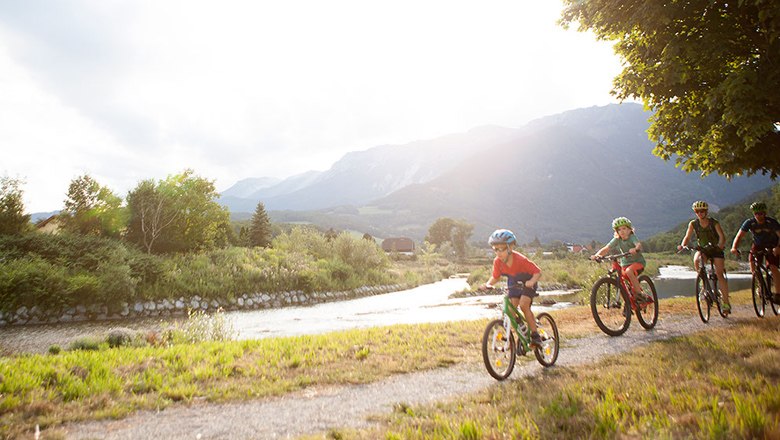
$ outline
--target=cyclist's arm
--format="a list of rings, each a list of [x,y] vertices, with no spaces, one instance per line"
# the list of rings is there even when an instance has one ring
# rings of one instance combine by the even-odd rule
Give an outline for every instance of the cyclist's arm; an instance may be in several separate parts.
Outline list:
[[[609,247],[610,246],[606,245],[589,258],[593,259],[606,255],[609,249]]]
[[[633,254],[634,255],[639,252],[640,252],[642,248],[641,243],[638,239],[636,239],[636,236],[633,236],[636,240],[636,242],[635,246],[631,249],[629,249],[629,253]]]
[[[778,245],[773,249],[773,253],[777,256],[780,256],[780,240],[778,241]],[[776,232],[778,236],[779,239],[780,239],[780,230],[779,228]]]
[[[716,231],[718,235],[718,241],[717,245],[719,249],[724,250],[725,248],[725,235],[721,226],[720,223],[716,223],[715,226]]]
[[[525,282],[525,286],[528,288],[533,288],[533,286],[537,283],[541,276],[541,272],[537,272],[537,273],[532,274],[532,276],[529,280]]]
[[[730,252],[734,254],[738,254],[738,250],[737,248],[742,238],[745,234],[744,230],[740,229],[735,236],[733,242]]]
[[[499,279],[492,276],[491,276],[489,280],[482,286],[480,286],[484,289],[492,289],[499,280]]]
[[[688,225],[685,236],[683,238],[679,246],[678,245],[678,250],[680,250],[684,247],[686,247],[690,239],[693,232],[693,221],[690,221]]]

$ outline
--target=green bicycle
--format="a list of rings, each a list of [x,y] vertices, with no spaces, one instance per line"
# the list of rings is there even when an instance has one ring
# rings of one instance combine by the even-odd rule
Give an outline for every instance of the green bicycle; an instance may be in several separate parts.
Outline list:
[[[518,353],[525,356],[531,349],[531,332],[523,315],[512,304],[504,288],[504,294],[503,301],[502,316],[491,321],[486,327],[482,341],[482,351],[484,363],[490,375],[498,380],[504,380],[512,373]],[[557,325],[550,314],[544,312],[536,315],[537,330],[542,340],[541,346],[533,348],[534,354],[539,363],[545,367],[551,366],[556,362],[559,351],[559,335]]]

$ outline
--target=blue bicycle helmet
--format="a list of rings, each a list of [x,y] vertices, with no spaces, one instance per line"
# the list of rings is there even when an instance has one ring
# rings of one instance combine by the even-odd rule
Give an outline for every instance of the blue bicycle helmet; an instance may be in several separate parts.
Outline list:
[[[491,234],[488,241],[489,245],[504,244],[508,245],[514,243],[518,243],[515,235],[512,231],[505,229],[498,229]]]

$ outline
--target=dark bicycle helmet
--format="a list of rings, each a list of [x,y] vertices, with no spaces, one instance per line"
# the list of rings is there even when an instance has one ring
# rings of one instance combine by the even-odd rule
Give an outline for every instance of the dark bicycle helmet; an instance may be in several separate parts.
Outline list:
[[[508,245],[514,243],[518,243],[515,235],[512,231],[505,229],[498,229],[491,234],[488,241],[489,245],[504,244]]]
[[[750,205],[750,208],[753,213],[764,212],[764,214],[767,210],[767,205],[763,202],[754,202],[754,203]]]
[[[617,217],[619,218],[615,218],[612,222],[612,228],[616,230],[620,227],[622,226],[626,226],[631,229],[632,227],[631,221],[628,218],[624,217]]]

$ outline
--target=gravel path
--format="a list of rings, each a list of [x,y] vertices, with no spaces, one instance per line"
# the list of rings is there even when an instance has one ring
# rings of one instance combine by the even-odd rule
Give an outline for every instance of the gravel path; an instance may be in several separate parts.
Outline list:
[[[460,364],[449,368],[395,376],[374,383],[354,386],[316,387],[279,397],[229,404],[208,404],[172,408],[159,412],[140,412],[126,419],[69,425],[65,427],[66,439],[137,439],[141,438],[196,439],[292,438],[306,434],[314,434],[337,428],[359,428],[371,426],[370,415],[389,413],[397,403],[415,405],[456,398],[488,387],[496,383],[480,364]],[[573,367],[594,362],[603,357],[628,351],[638,345],[704,330],[708,328],[730,325],[739,320],[756,319],[749,307],[739,307],[728,321],[715,315],[706,326],[697,317],[681,318],[661,316],[655,330],[644,331],[634,318],[627,333],[620,337],[612,338],[602,334],[579,339],[563,340],[557,366]],[[539,373],[543,368],[535,361],[517,363],[510,380]]]

